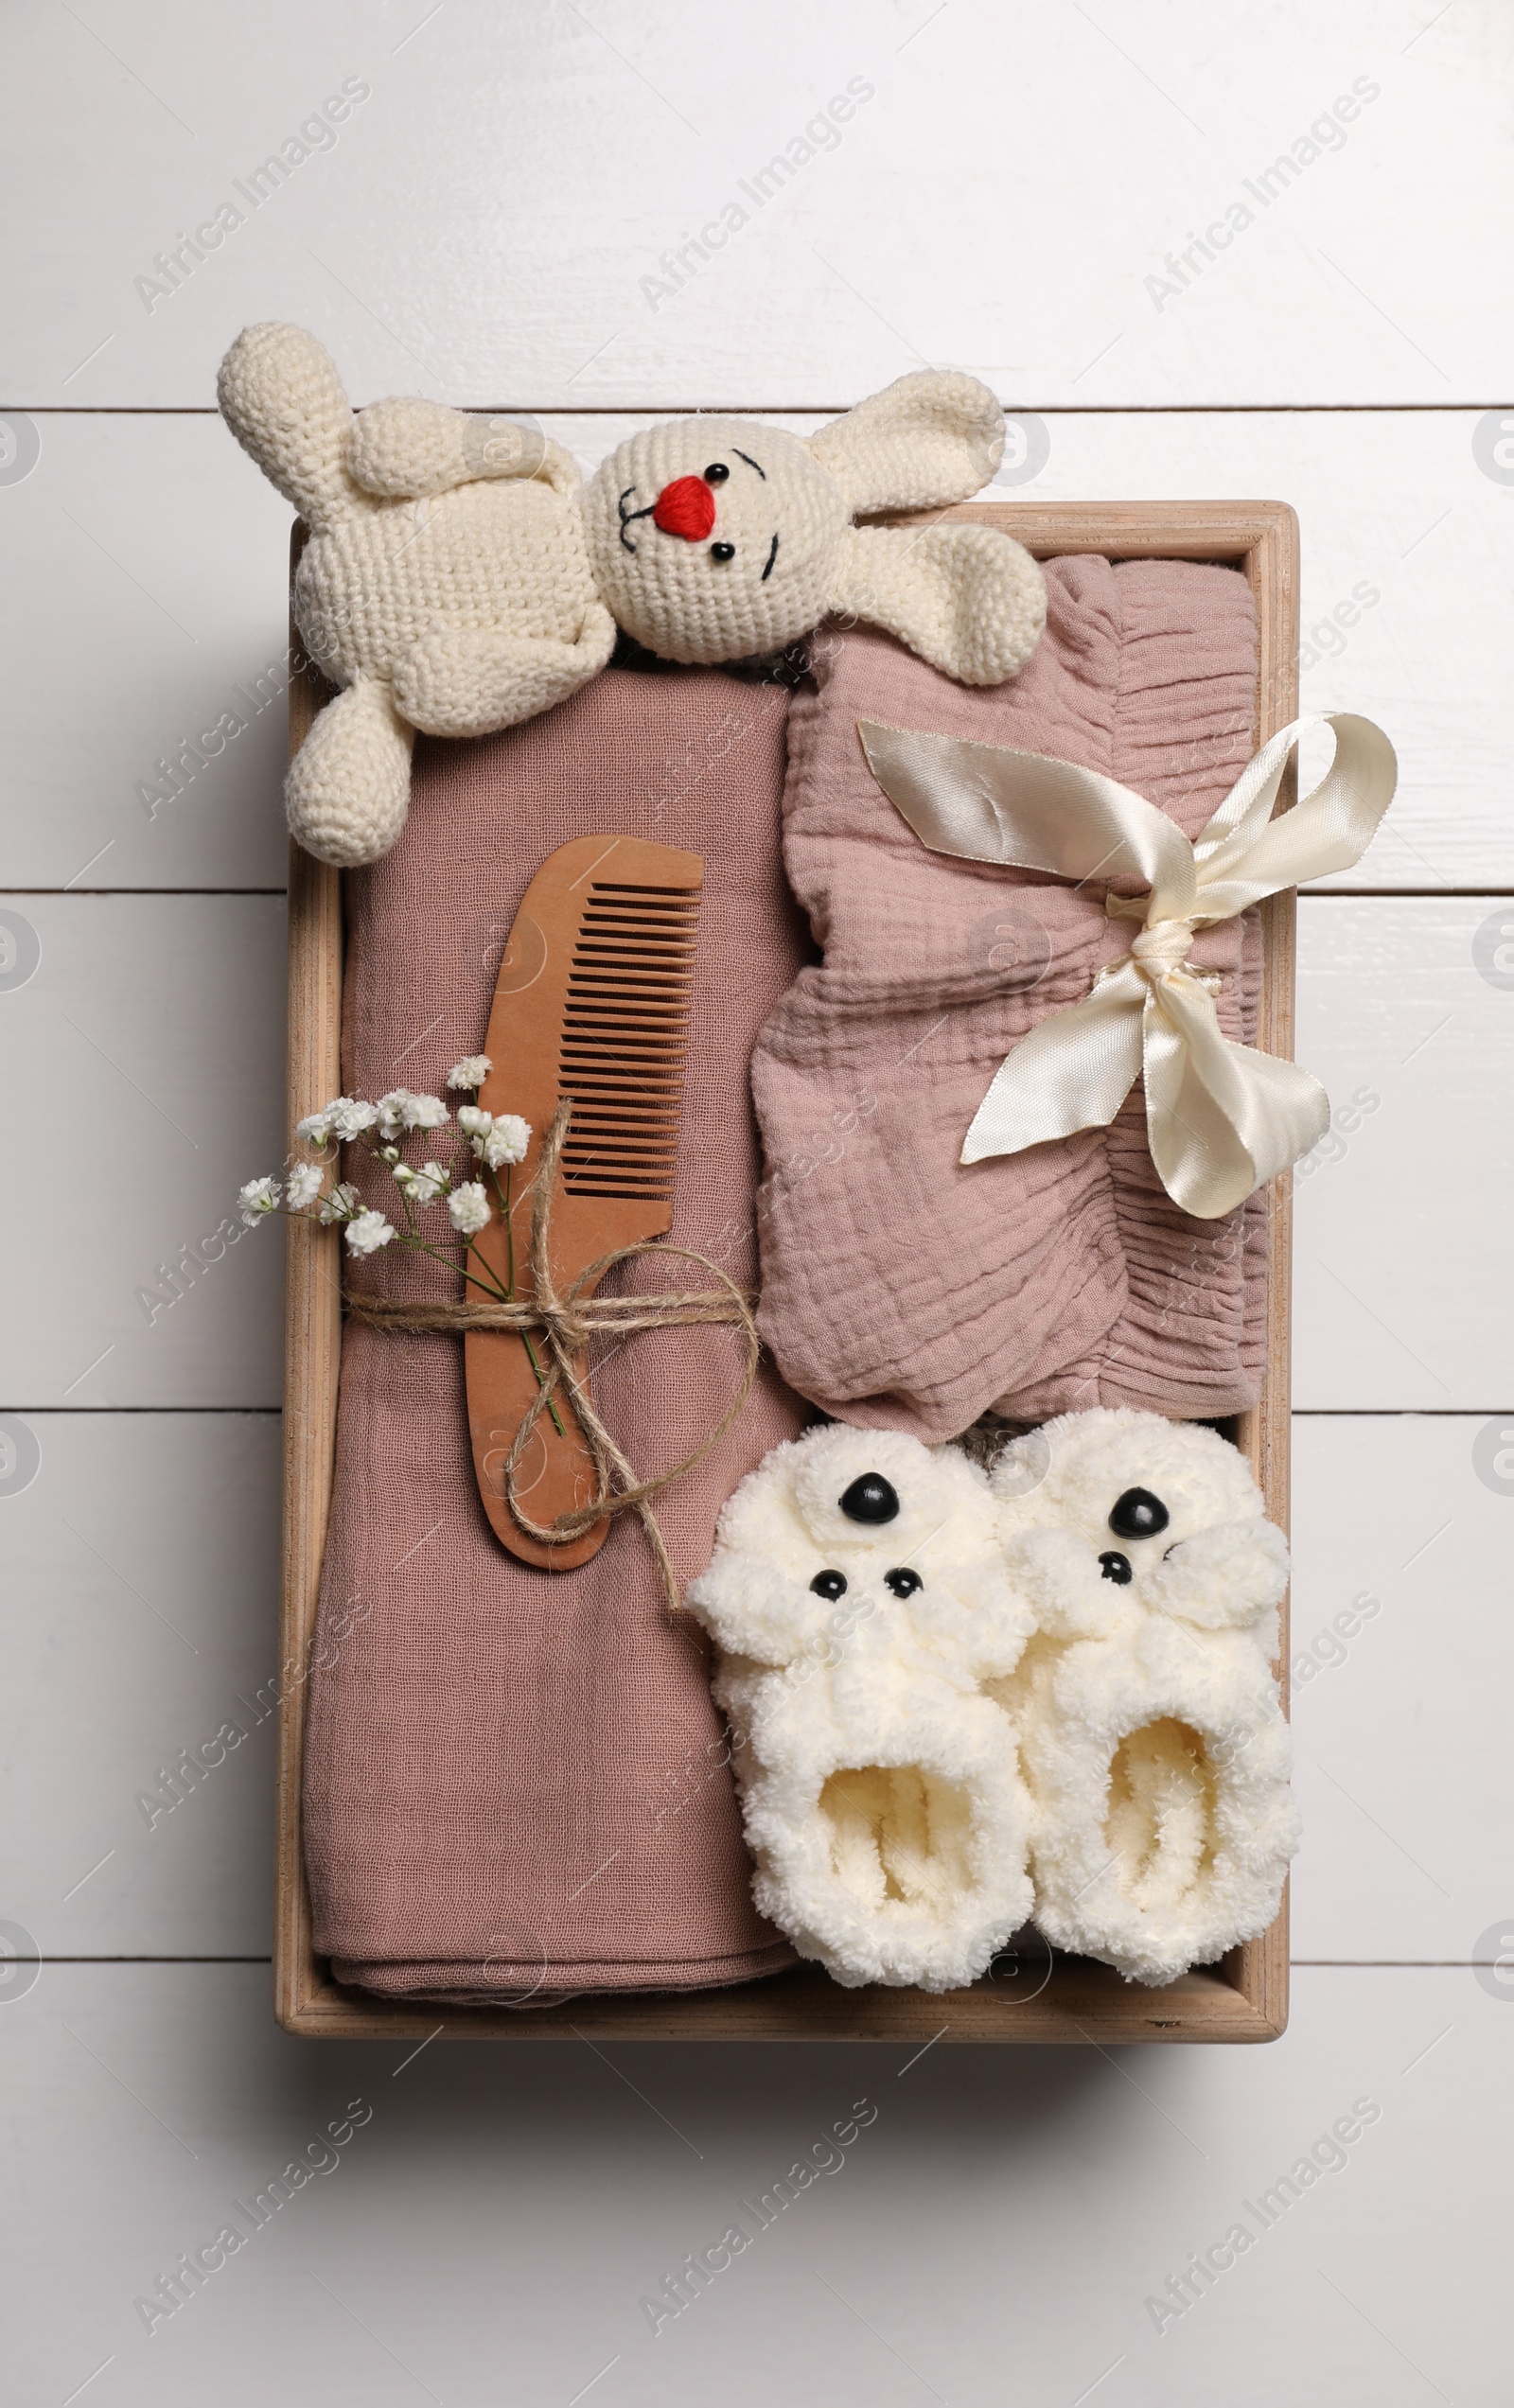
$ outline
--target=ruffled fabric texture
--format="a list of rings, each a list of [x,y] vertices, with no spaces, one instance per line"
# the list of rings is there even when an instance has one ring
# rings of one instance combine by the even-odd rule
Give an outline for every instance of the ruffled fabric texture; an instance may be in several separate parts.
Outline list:
[[[784,802],[784,865],[825,959],[801,971],[760,1034],[751,1069],[766,1169],[760,1202],[764,1332],[789,1384],[840,1419],[937,1441],[960,1433],[989,1407],[1025,1422],[1098,1406],[1143,1405],[1178,1416],[1217,1416],[1245,1408],[1259,1393],[1264,1340],[1265,1198],[1214,1222],[1189,1218],[1164,1193],[1151,1161],[1139,1085],[1110,1128],[963,1168],[961,1141],[1001,1061],[1034,1024],[1086,994],[1099,969],[1128,949],[1130,926],[1105,918],[1103,881],[1079,888],[926,852],[869,773],[855,728],[860,716],[1056,755],[1107,773],[1141,793],[1196,836],[1251,756],[1256,664],[1255,607],[1240,573],[1206,564],[1077,557],[1047,563],[1047,627],[1032,659],[1010,686],[968,692],[871,631],[822,629],[813,647],[813,683],[794,696]],[[1256,913],[1196,937],[1194,962],[1223,975],[1217,1011],[1226,1038],[1255,1038],[1262,960]]]

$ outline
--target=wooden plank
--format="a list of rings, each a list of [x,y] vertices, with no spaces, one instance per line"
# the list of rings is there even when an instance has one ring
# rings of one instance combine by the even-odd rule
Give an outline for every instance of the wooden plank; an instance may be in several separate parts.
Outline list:
[[[237,1191],[245,1179],[276,1168],[283,1151],[281,998],[286,982],[283,899],[255,895],[118,894],[0,896],[35,965],[2,998],[7,1065],[7,1245],[4,1260],[4,1402],[16,1407],[274,1407],[280,1395],[278,1311],[282,1228],[244,1229],[238,1215]]]
[[[277,1415],[267,1414],[82,1411],[26,1415],[39,1463],[33,1480],[0,1502],[0,1880],[4,1917],[28,1929],[45,1956],[266,1955],[271,1940],[277,1637]]]
[[[1509,13],[1485,0],[1439,11],[1357,12],[1327,29],[1304,0],[1223,17],[1196,0],[1104,18],[1097,9],[984,12],[774,3],[738,71],[698,0],[643,10],[612,9],[332,19],[320,28],[283,9],[261,44],[230,22],[214,66],[191,21],[151,13],[97,40],[79,10],[39,17],[9,79],[6,137],[17,229],[9,397],[24,405],[200,407],[231,331],[275,313],[324,331],[359,396],[414,389],[472,405],[838,408],[926,360],[977,369],[1035,407],[1494,401],[1512,381],[1505,313],[1488,306],[1511,242],[1502,108],[1512,68]],[[59,145],[53,96],[65,91],[89,141]],[[1444,163],[1438,175],[1404,175],[1406,158]],[[1068,172],[1069,122],[1089,133]]]
[[[467,2048],[443,2031],[311,2052],[272,2025],[264,1966],[52,1965],[3,2015],[9,2084],[8,2390],[19,2408],[57,2408],[111,2360],[80,2399],[126,2408],[194,2401],[255,2408],[280,2398],[343,2408],[524,2399],[561,2408],[599,2376],[587,2399],[670,2408],[794,2396],[855,2408],[1027,2399],[1065,2408],[1100,2379],[1118,2408],[1193,2408],[1215,2399],[1413,2407],[1440,2392],[1460,2408],[1491,2408],[1506,2397],[1494,2304],[1506,2278],[1507,2169],[1514,2137],[1507,2008],[1465,1968],[1302,1971],[1294,2026],[1279,2049],[1026,2050],[839,2043],[821,2048],[633,2049],[590,2030],[537,2049]],[[134,2305],[231,2218],[243,2243],[149,2334]],[[736,2220],[749,2243],[654,2331],[643,2303]],[[1171,2294],[1167,2283],[1211,2248],[1216,2279]],[[326,2171],[279,2193],[268,2186],[299,2159]],[[1308,2188],[1288,2177],[1317,2148]],[[1247,2248],[1217,2247],[1242,2222]]]
[[[28,477],[0,492],[11,574],[0,589],[0,656],[8,664],[9,703],[0,733],[0,841],[11,888],[280,888],[287,842],[277,795],[285,740],[282,676],[288,509],[211,415],[114,415],[64,411],[40,419],[42,454]],[[1477,413],[1150,412],[1130,416],[1079,412],[1046,418],[1048,458],[1016,501],[1283,492],[1298,510],[1302,530],[1303,708],[1351,708],[1382,722],[1400,757],[1400,795],[1363,865],[1327,883],[1354,889],[1514,891],[1514,815],[1507,810],[1503,666],[1514,648],[1514,589],[1506,571],[1508,492],[1480,469],[1471,448]],[[587,471],[646,418],[578,413],[545,422]],[[242,728],[197,767],[193,753],[229,712]],[[191,781],[168,800],[154,769],[172,753]],[[77,708],[75,663],[89,657],[91,708]],[[782,420],[800,433],[819,423],[812,417]]]
[[[7,665],[7,706],[0,730],[0,838],[9,884],[22,888],[276,889],[284,884],[286,834],[276,794],[286,736],[284,566],[289,509],[211,415],[154,417],[67,413],[39,420],[40,456],[22,483],[0,486],[8,571],[0,594],[0,654]]]
[[[314,1954],[300,1828],[305,1693],[334,1457],[341,1325],[335,1232],[303,1231],[289,1253],[286,1513],[282,1654],[289,1684],[281,1700],[275,1987],[278,2016],[289,2030],[328,2038],[416,2029],[416,2008],[343,1994]],[[1259,629],[1256,724],[1259,742],[1296,713],[1297,519],[1285,503],[1261,502],[1048,506],[974,502],[946,515],[1010,530],[1041,557],[1072,551],[1226,561],[1243,568],[1258,598]],[[1103,1968],[1060,1965],[1041,1997],[1007,2014],[987,1982],[959,1997],[959,2037],[1014,2042],[1067,2041],[1087,2022],[1120,2038],[1243,2040],[1276,2038],[1287,2022],[1287,1902],[1268,1934],[1233,1953],[1219,1974],[1198,1974],[1159,1994],[1130,1990]],[[660,2038],[915,2034],[936,2005],[917,1993],[882,1990],[852,1995],[807,1970],[771,1982],[674,1997],[590,1999],[514,2017],[461,2009],[455,2023],[483,2036],[540,2036],[587,2019],[607,2031]],[[291,849],[290,1126],[340,1085],[341,922],[336,877]],[[1268,1358],[1261,1404],[1237,1429],[1276,1521],[1288,1526],[1290,1233],[1284,1180],[1269,1199]],[[1261,1044],[1287,1052],[1292,1035],[1292,897],[1268,905]],[[291,685],[291,758],[324,693],[308,668]]]
[[[272,1930],[281,1445],[276,1415],[82,1412],[26,1415],[42,1462],[30,1486],[0,1501],[0,1878],[5,1914],[34,1933],[48,1959],[268,1954]],[[1296,1960],[1453,1960],[1496,1914],[1514,1837],[1514,1806],[1503,1777],[1503,1701],[1514,1684],[1514,1624],[1505,1602],[1509,1500],[1478,1477],[1486,1415],[1302,1415],[1294,1428],[1293,1708],[1306,1838],[1294,1882],[1293,1945]],[[1003,2019],[1041,1980],[1045,1960],[1032,1945],[992,1987]],[[180,1750],[201,1751],[230,1716],[245,1735],[188,1788]],[[178,1766],[181,1802],[154,1812],[161,1772]],[[1449,1678],[1452,1663],[1476,1665],[1475,1682]],[[1160,1998],[1121,2002],[1160,2017]]]
[[[280,1660],[282,1681],[278,1731],[275,1939],[275,2013],[290,2029],[300,2011],[305,1970],[313,1960],[310,1902],[304,1869],[301,1830],[306,1689],[334,1472],[342,1322],[340,1233],[308,1221],[290,1228],[286,1268],[283,1566]],[[340,874],[290,842],[290,978],[288,1132],[290,1151],[303,1152],[294,1135],[296,1122],[343,1090],[341,1060],[343,936]],[[291,677],[289,740],[291,760],[327,692],[308,664]],[[301,545],[291,547],[291,577]]]
[[[1294,1402],[1313,1410],[1496,1411],[1507,1397],[1514,1343],[1514,1293],[1504,1272],[1514,1245],[1514,1120],[1502,1103],[1514,1081],[1514,1003],[1495,957],[1514,940],[1514,900],[1487,897],[1382,898],[1311,895],[1301,898],[1300,1054],[1333,1098],[1332,1130],[1294,1173],[1298,1341]]]

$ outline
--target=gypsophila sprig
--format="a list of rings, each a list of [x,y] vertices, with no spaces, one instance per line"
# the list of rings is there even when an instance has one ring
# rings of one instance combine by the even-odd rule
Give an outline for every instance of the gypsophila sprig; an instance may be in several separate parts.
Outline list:
[[[446,1083],[449,1090],[477,1091],[483,1086],[492,1068],[491,1059],[484,1054],[462,1058],[448,1074]]]
[[[329,1136],[342,1143],[350,1142],[375,1126],[378,1118],[378,1108],[374,1104],[343,1097],[336,1099],[326,1108],[325,1118]]]
[[[404,1159],[403,1148],[412,1132],[432,1133],[454,1125],[443,1099],[396,1087],[374,1102],[342,1095],[297,1123],[297,1135],[321,1154],[339,1143],[362,1150],[378,1173],[392,1183],[388,1213],[347,1179],[324,1193],[325,1172],[319,1164],[293,1162],[283,1183],[273,1175],[250,1180],[238,1192],[242,1218],[249,1227],[274,1214],[343,1229],[348,1254],[365,1259],[393,1245],[428,1256],[496,1302],[513,1303],[517,1296],[511,1172],[525,1157],[533,1132],[518,1114],[491,1115],[471,1102],[459,1105],[451,1162],[432,1157],[418,1166]],[[487,1055],[461,1059],[447,1076],[452,1092],[475,1094],[493,1069]],[[476,1241],[499,1213],[505,1268],[478,1252]],[[519,1334],[538,1384],[543,1377],[531,1337]],[[446,1222],[429,1235],[424,1214],[445,1206]],[[555,1401],[548,1401],[555,1426],[565,1434]]]
[[[491,1209],[482,1182],[472,1181],[462,1184],[448,1197],[448,1213],[453,1228],[464,1237],[472,1237],[484,1227],[491,1218]]]
[[[361,1202],[357,1190],[350,1183],[340,1183],[321,1204],[318,1216],[320,1222],[325,1225],[346,1222],[361,1209]]]
[[[496,1116],[492,1127],[484,1138],[481,1148],[476,1139],[474,1149],[491,1171],[518,1165],[524,1159],[532,1134],[530,1125],[519,1116],[506,1114]]]
[[[248,1181],[238,1191],[238,1204],[243,1222],[250,1227],[255,1226],[257,1222],[279,1209],[280,1185],[273,1177],[266,1176]]]
[[[380,1212],[375,1209],[366,1209],[346,1223],[345,1241],[350,1251],[359,1256],[370,1256],[395,1239],[396,1232]]]
[[[325,1173],[319,1166],[302,1163],[291,1167],[286,1185],[286,1197],[289,1209],[302,1211],[316,1200],[324,1185]]]

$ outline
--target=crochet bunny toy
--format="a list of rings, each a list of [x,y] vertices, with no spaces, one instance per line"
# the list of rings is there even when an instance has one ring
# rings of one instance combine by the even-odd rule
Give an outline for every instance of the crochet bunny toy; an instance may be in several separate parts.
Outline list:
[[[312,336],[284,324],[246,328],[222,360],[218,391],[226,424],[310,529],[295,579],[295,619],[313,661],[343,691],[320,713],[286,782],[289,825],[308,852],[341,866],[374,861],[392,847],[406,817],[413,732],[473,737],[523,722],[571,694],[608,662],[618,626],[662,658],[686,663],[723,663],[781,651],[832,610],[871,620],[961,683],[994,685],[1014,675],[1032,652],[1046,617],[1043,580],[1030,555],[998,530],[958,525],[908,530],[854,527],[855,517],[966,500],[993,476],[1003,451],[1004,417],[989,390],[966,375],[929,371],[907,376],[806,439],[735,419],[699,416],[650,429],[624,442],[586,485],[564,448],[506,418],[479,417],[419,399],[383,400],[353,414],[331,360]]]
[[[903,1434],[824,1426],[772,1450],[725,1506],[711,1566],[688,1589],[687,1603],[723,1650],[713,1691],[731,1724],[758,1907],[845,1987],[871,1981],[942,1990],[974,1980],[1029,1912],[1027,1806],[1012,1722],[980,1686],[1015,1667],[1032,1621],[1005,1580],[987,1477],[951,1446],[933,1450]]]
[[[994,1468],[1006,1572],[1036,1617],[1037,1632],[1012,1679],[989,1683],[1017,1729],[1031,1802],[1036,1925],[1055,1945],[1107,1960],[1128,1978],[1157,1985],[1265,1930],[1276,1914],[1299,1823],[1289,1787],[1292,1745],[1272,1670],[1289,1556],[1242,1456],[1213,1431],[1135,1411],[1101,1409],[1057,1418],[1007,1448]]]

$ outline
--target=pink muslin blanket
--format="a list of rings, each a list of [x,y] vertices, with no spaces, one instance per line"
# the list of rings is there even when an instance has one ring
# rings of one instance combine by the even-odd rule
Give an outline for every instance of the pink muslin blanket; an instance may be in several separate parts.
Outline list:
[[[462,1340],[348,1326],[342,1355],[336,1480],[309,1690],[304,1833],[317,1943],[341,1979],[382,1992],[538,2001],[556,1992],[731,1983],[790,1963],[791,1950],[756,1913],[722,1728],[710,1696],[705,1638],[689,1616],[669,1613],[647,1540],[634,1516],[621,1516],[598,1556],[574,1572],[550,1573],[521,1565],[496,1542],[480,1505],[467,1437]],[[739,1285],[755,1285],[758,1150],[747,1082],[751,1041],[809,949],[778,858],[786,694],[715,672],[610,670],[545,717],[480,743],[419,744],[409,827],[386,859],[349,877],[343,1069],[348,1093],[372,1099],[398,1084],[436,1093],[449,1064],[482,1046],[501,957],[524,886],[546,855],[574,835],[623,832],[697,851],[705,864],[671,1240],[714,1258]],[[721,1417],[739,1378],[744,1349],[730,1327],[647,1332],[603,1355],[593,1377],[603,1416],[638,1468],[649,1473],[683,1457]],[[709,1562],[717,1510],[743,1476],[810,1416],[766,1364],[736,1425],[656,1505],[681,1581]],[[392,1298],[449,1292],[448,1274],[394,1248],[348,1274]],[[625,1288],[700,1284],[695,1266],[649,1256],[611,1276]],[[383,1202],[383,1175],[348,1167]]]
[[[926,852],[870,775],[855,728],[861,717],[1064,757],[1117,778],[1197,835],[1251,756],[1256,669],[1253,598],[1239,572],[1203,564],[1072,557],[1047,563],[1048,624],[1039,650],[1016,680],[996,690],[964,690],[873,631],[822,631],[813,650],[814,680],[791,707],[783,851],[789,877],[825,958],[802,970],[760,1035],[752,1079],[767,1169],[760,1203],[764,1334],[790,1385],[839,1418],[940,1440],[962,1432],[987,1408],[1024,1421],[1099,1405],[1133,1405],[1185,1417],[1226,1415],[1256,1400],[1263,1358],[1266,1207],[1260,1195],[1218,1222],[1190,1219],[1164,1193],[1151,1161],[1138,1085],[1111,1127],[963,1168],[957,1157],[998,1064],[1033,1024],[1086,993],[1099,968],[1128,950],[1129,923],[1105,918],[1103,881],[1075,888],[1046,878]],[[1217,1012],[1227,1038],[1254,1038],[1261,965],[1256,913],[1197,936],[1190,958],[1223,976]]]

